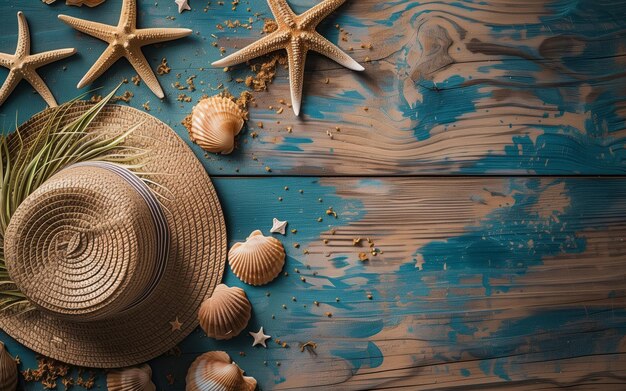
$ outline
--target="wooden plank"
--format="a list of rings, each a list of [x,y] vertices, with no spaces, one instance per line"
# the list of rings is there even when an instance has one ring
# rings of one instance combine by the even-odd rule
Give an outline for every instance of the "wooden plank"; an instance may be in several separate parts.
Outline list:
[[[279,67],[276,79],[267,92],[254,93],[258,106],[250,111],[249,129],[241,137],[234,156],[202,158],[213,175],[363,175],[460,174],[625,174],[626,168],[624,118],[624,48],[626,44],[626,5],[587,0],[581,1],[539,0],[521,3],[513,0],[469,1],[358,0],[348,2],[319,29],[366,66],[366,71],[358,75],[313,54],[309,56],[302,118],[295,118],[288,108],[278,115],[279,100],[289,98],[286,70]],[[228,53],[260,37],[264,19],[271,16],[264,1],[241,3],[234,11],[230,2],[192,3],[193,11],[178,15],[172,1],[141,0],[139,26],[191,27],[196,34],[183,40],[144,49],[154,69],[165,56],[173,71],[159,78],[168,96],[162,103],[143,86],[125,85],[121,89],[135,94],[130,104],[140,109],[147,101],[153,114],[173,126],[188,141],[185,129],[179,124],[202,94],[215,94],[221,85],[238,94],[246,87],[236,81],[252,74],[248,67],[240,66],[229,72],[209,67],[210,62],[220,57],[220,46]],[[110,0],[95,9],[67,7],[60,0],[52,7],[37,2],[0,1],[5,29],[0,51],[10,52],[15,48],[17,7],[27,14],[33,34],[33,51],[76,45],[79,55],[42,69],[42,74],[61,102],[80,93],[73,87],[100,54],[105,44],[75,32],[55,19],[59,12],[113,24],[118,20],[119,1]],[[24,82],[0,110],[0,123],[10,130],[17,111],[21,121],[43,108],[43,103]],[[136,73],[122,60],[94,84],[108,91],[125,78],[129,80]],[[172,86],[196,75],[196,91],[180,91]],[[298,13],[315,4],[317,0],[292,0]],[[250,21],[251,27],[228,28],[226,21]],[[176,101],[179,93],[192,98],[190,103]],[[0,80],[7,73],[0,69]],[[205,154],[196,148],[200,158]]]
[[[248,374],[258,379],[262,390],[326,389],[341,390],[395,390],[474,389],[549,390],[567,386],[576,389],[623,389],[626,377],[626,179],[556,178],[450,178],[446,179],[392,178],[219,178],[214,181],[224,208],[231,244],[243,240],[255,228],[268,233],[273,216],[290,221],[288,235],[281,237],[288,255],[285,274],[266,287],[245,286],[228,270],[225,283],[244,287],[254,307],[250,330],[264,326],[267,333],[289,344],[286,349],[272,341],[266,349],[250,347],[252,340],[246,333],[230,341],[213,342],[199,330],[181,344],[179,355],[166,355],[151,362],[158,390],[183,391],[186,368],[200,353],[215,349],[227,351]],[[13,354],[19,354],[26,367],[34,364],[34,355],[3,336]],[[300,351],[299,344],[309,341],[317,342],[315,353]],[[369,252],[369,261],[359,262],[359,252]],[[368,238],[381,253],[371,256]],[[169,373],[176,379],[170,386],[165,378]],[[325,213],[332,207],[338,218]],[[359,246],[352,245],[357,237],[362,239]]]

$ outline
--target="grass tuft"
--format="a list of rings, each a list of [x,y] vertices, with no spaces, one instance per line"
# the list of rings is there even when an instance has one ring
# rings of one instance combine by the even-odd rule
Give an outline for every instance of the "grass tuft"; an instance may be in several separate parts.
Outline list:
[[[88,133],[87,129],[116,92],[117,88],[68,125],[61,126],[66,120],[68,113],[79,101],[80,97],[53,109],[46,123],[31,142],[25,145],[19,126],[12,135],[0,134],[0,311],[15,310],[25,311],[32,309],[32,305],[11,279],[6,264],[4,253],[4,234],[12,216],[22,202],[49,178],[64,168],[72,164],[88,161],[105,161],[125,167],[135,172],[142,166],[136,163],[146,152],[133,147],[124,147],[123,142],[142,123],[138,123],[116,136]]]

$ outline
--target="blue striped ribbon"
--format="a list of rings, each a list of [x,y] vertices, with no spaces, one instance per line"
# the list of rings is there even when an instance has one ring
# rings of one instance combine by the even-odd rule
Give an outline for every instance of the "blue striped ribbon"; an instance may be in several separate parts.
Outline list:
[[[144,200],[149,209],[156,232],[156,237],[157,253],[155,269],[150,284],[139,297],[124,310],[125,311],[144,301],[157,287],[164,273],[166,268],[170,245],[170,233],[165,214],[160,204],[152,190],[136,175],[129,170],[120,166],[111,163],[99,161],[93,161],[91,162],[82,162],[73,165],[67,168],[80,167],[91,167],[102,168],[114,173],[127,182]]]

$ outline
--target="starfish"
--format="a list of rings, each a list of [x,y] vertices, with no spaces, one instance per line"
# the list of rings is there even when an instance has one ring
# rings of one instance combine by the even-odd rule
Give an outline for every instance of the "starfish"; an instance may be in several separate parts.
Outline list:
[[[175,321],[169,322],[172,328],[171,330],[172,332],[176,331],[180,331],[183,324],[180,322],[178,317],[174,320]]]
[[[272,337],[264,334],[264,331],[262,326],[259,331],[259,332],[255,333],[253,332],[249,332],[250,335],[254,338],[253,347],[258,345],[262,345],[263,347],[267,348],[266,344],[266,340]]]
[[[281,221],[275,218],[273,220],[273,226],[270,231],[272,233],[279,233],[283,235],[285,235],[286,227],[288,223],[287,221]]]
[[[178,10],[179,14],[186,10],[191,10],[190,6],[188,4],[188,0],[175,0],[175,2],[178,6]]]
[[[40,95],[51,108],[58,105],[52,93],[43,80],[36,72],[36,69],[40,67],[70,56],[77,51],[73,48],[61,49],[35,54],[30,54],[30,35],[28,25],[24,15],[21,11],[17,13],[18,21],[18,38],[16,50],[14,55],[0,53],[0,66],[4,67],[9,69],[9,73],[4,83],[0,89],[0,105],[2,105],[22,79],[27,80]]]
[[[352,70],[363,72],[364,68],[335,45],[319,34],[316,30],[317,25],[347,0],[325,0],[302,14],[296,15],[285,0],[268,0],[269,6],[276,20],[278,29],[254,43],[222,59],[211,64],[214,66],[225,67],[238,64],[280,49],[285,49],[288,56],[291,96],[294,113],[298,116],[300,111],[306,57],[308,51],[312,50],[323,55]]]
[[[120,18],[117,26],[113,26],[59,14],[59,19],[77,30],[97,38],[108,43],[108,47],[80,81],[77,87],[81,88],[95,80],[101,75],[114,63],[122,57],[126,57],[142,79],[155,95],[160,98],[164,98],[164,93],[154,73],[140,48],[146,45],[178,39],[191,34],[193,30],[181,28],[154,28],[138,29],[136,25],[137,9],[135,0],[123,0]]]

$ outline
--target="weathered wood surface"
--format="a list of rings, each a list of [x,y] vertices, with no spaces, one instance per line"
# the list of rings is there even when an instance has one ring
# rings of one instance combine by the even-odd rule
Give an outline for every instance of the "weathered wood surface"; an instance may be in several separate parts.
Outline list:
[[[255,93],[259,107],[251,111],[250,129],[242,136],[238,151],[228,158],[212,157],[206,164],[213,174],[266,174],[265,165],[276,174],[344,175],[467,174],[622,174],[626,171],[624,118],[624,58],[626,7],[623,2],[588,0],[483,1],[395,1],[363,0],[348,2],[319,29],[366,66],[364,74],[349,71],[313,53],[309,57],[302,119],[295,118],[289,109],[278,115],[279,99],[289,100],[287,73],[282,67],[268,92]],[[168,96],[162,103],[143,86],[126,85],[122,89],[136,94],[130,104],[139,108],[149,100],[153,114],[174,126],[187,139],[186,131],[179,124],[201,95],[217,93],[221,84],[236,94],[246,87],[235,80],[253,74],[243,65],[227,73],[208,64],[220,57],[220,46],[229,53],[260,37],[264,19],[271,16],[263,0],[243,2],[233,11],[230,3],[190,1],[193,11],[178,15],[173,0],[141,0],[139,26],[190,27],[197,33],[183,40],[144,49],[154,69],[166,56],[173,72],[159,78]],[[110,0],[95,9],[67,7],[61,3],[48,8],[34,0],[27,2],[2,1],[4,32],[0,50],[13,51],[16,33],[14,12],[21,8],[30,20],[35,51],[75,45],[80,53],[62,63],[48,66],[41,72],[61,102],[79,94],[73,87],[104,49],[104,43],[74,31],[55,19],[60,12],[108,23],[117,23],[120,2]],[[22,119],[43,108],[43,101],[30,95],[31,89],[24,83],[1,110],[2,123],[10,127],[18,110]],[[123,60],[94,84],[108,89],[136,73]],[[197,91],[179,91],[171,86],[195,74]],[[302,12],[317,0],[292,0],[295,9]],[[247,22],[251,18],[251,28],[228,28],[225,20]],[[176,101],[179,92],[194,98],[190,104]],[[346,33],[334,28],[337,23]]]
[[[258,378],[262,390],[290,390],[316,386],[321,389],[352,390],[389,389],[513,389],[542,390],[575,385],[576,389],[623,389],[626,379],[626,179],[586,179],[568,178],[456,179],[218,178],[215,182],[224,206],[231,243],[242,240],[257,227],[268,233],[273,216],[288,220],[291,232],[283,239],[288,255],[286,274],[266,287],[244,287],[255,309],[249,330],[264,326],[267,333],[289,344],[287,350],[272,341],[266,349],[251,347],[252,338],[245,333],[231,341],[215,342],[198,330],[181,345],[181,356],[165,356],[151,362],[159,390],[183,390],[185,370],[198,354],[213,349],[225,350],[252,376]],[[362,263],[357,254],[368,249],[368,237],[382,253]],[[11,353],[19,353],[26,366],[33,364],[33,355],[10,342]],[[300,351],[299,344],[312,340],[318,344],[315,354]],[[228,285],[244,285],[229,272],[225,280]],[[325,214],[331,205],[339,218]],[[166,375],[174,374],[174,385],[167,384]],[[353,246],[353,239],[361,237],[363,246]]]
[[[268,234],[272,217],[286,219],[297,232],[283,238],[288,254],[287,274],[265,288],[245,287],[255,309],[249,330],[263,326],[269,334],[290,344],[287,350],[272,342],[267,350],[250,347],[252,340],[246,333],[229,342],[212,342],[198,330],[180,346],[180,355],[166,355],[151,362],[158,391],[183,391],[186,368],[195,357],[208,350],[226,350],[266,390],[318,389],[357,390],[477,389],[544,390],[560,388],[622,390],[626,382],[626,178],[505,177],[509,175],[621,175],[625,173],[624,86],[626,2],[600,0],[386,1],[350,0],[319,29],[366,66],[365,74],[352,73],[316,55],[309,56],[302,118],[296,119],[288,109],[277,115],[280,99],[289,99],[287,73],[282,68],[267,92],[254,92],[257,103],[233,156],[219,157],[194,149],[215,181],[225,212],[231,245],[259,227]],[[175,100],[181,92],[195,100],[227,88],[236,95],[245,88],[235,80],[253,74],[243,65],[226,73],[208,65],[220,56],[220,45],[229,53],[260,37],[264,19],[270,16],[264,0],[242,1],[235,11],[229,2],[189,0],[194,11],[178,15],[173,0],[140,0],[138,26],[191,27],[196,34],[180,41],[144,49],[154,69],[165,56],[173,72],[158,77],[168,97],[159,102],[144,85],[124,84],[119,92],[132,91],[131,105],[140,109],[148,101],[152,114],[169,124],[189,143],[181,121],[195,104]],[[77,97],[76,84],[105,47],[100,41],[75,32],[55,19],[59,13],[116,24],[121,0],[110,0],[94,9],[41,4],[38,0],[23,2],[0,0],[3,29],[0,51],[13,52],[17,33],[16,11],[23,10],[30,23],[34,52],[75,45],[78,55],[40,70],[59,102]],[[45,105],[24,82],[0,110],[0,125],[7,131],[26,119]],[[122,60],[94,84],[105,92],[136,73]],[[35,366],[35,355],[0,333],[11,353],[20,355],[23,368]],[[403,175],[502,174],[501,178],[414,178]],[[383,252],[363,263],[357,256],[368,249],[367,237]],[[196,91],[180,91],[172,85],[195,74]],[[251,28],[216,28],[228,20],[246,22],[252,17]],[[319,344],[315,354],[299,351],[299,344],[311,340]],[[317,0],[291,0],[297,12],[310,7]],[[244,286],[229,270],[225,283]],[[98,389],[105,390],[104,375],[99,373]],[[325,214],[331,205],[339,218]],[[29,384],[25,391],[38,391],[42,388]],[[363,248],[352,244],[360,237]]]

